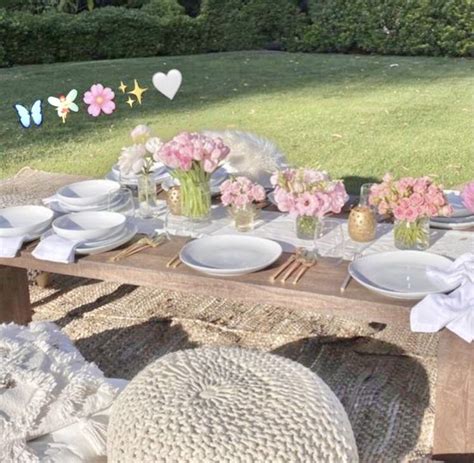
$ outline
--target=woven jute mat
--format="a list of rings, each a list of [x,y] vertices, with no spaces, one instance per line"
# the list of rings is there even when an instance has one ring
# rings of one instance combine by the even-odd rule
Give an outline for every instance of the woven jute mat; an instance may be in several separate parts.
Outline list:
[[[154,289],[54,275],[48,288],[30,287],[35,320],[49,320],[55,322],[67,333],[87,359],[96,363],[107,376],[130,379],[151,361],[171,351],[202,346],[237,346],[275,353],[298,361],[319,375],[328,384],[344,405],[352,424],[362,462],[385,462],[418,461],[430,454],[433,437],[434,407],[434,388],[437,374],[436,359],[438,335],[413,335],[406,326],[363,323],[352,320],[318,315],[315,311],[255,304],[243,304],[223,298],[196,296]],[[0,183],[0,202],[23,202],[32,190],[38,199],[52,194],[58,186],[72,181],[69,176],[27,170],[13,178]]]

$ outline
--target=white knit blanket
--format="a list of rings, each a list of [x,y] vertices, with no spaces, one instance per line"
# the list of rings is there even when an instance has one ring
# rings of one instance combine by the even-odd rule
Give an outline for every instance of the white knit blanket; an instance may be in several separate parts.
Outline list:
[[[86,362],[70,341],[54,324],[45,322],[33,322],[27,327],[11,324],[0,325],[0,461],[20,463],[33,462],[57,461],[51,451],[51,458],[44,458],[44,447],[31,440],[59,430],[81,421],[87,422],[87,426],[82,426],[99,455],[105,448],[106,426],[96,421],[88,421],[87,417],[110,407],[120,390],[108,383],[99,369],[94,364]]]

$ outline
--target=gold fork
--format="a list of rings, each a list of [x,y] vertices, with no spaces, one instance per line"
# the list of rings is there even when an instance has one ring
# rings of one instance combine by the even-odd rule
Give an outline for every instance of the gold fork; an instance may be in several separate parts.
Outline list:
[[[115,262],[135,254],[144,250],[148,248],[155,248],[162,244],[165,241],[166,237],[164,234],[160,234],[151,238],[147,236],[139,240],[117,254],[113,256],[108,260]]]

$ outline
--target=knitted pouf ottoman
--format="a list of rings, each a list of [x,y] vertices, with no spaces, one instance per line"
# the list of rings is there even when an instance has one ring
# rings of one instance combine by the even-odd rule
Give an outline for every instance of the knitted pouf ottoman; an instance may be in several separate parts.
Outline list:
[[[355,441],[348,418],[340,402],[326,384],[307,368],[295,362],[275,355],[235,348],[201,348],[169,354],[149,365],[133,379],[114,403],[108,429],[108,461],[114,463],[131,463],[172,462],[181,463],[234,462],[303,463],[358,462],[358,456]]]

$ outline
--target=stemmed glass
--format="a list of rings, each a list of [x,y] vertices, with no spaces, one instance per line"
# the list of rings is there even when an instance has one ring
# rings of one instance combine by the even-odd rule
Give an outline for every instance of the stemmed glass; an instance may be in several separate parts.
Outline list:
[[[345,245],[345,240],[343,228],[341,223],[339,220],[331,218],[324,218],[316,229],[314,240],[314,251],[318,257],[322,257],[329,258],[329,261],[337,265],[341,263],[344,257]]]
[[[121,187],[117,192],[110,193],[108,199],[107,210],[121,213],[128,217],[135,217],[135,201],[132,192],[129,188],[125,187]]]

